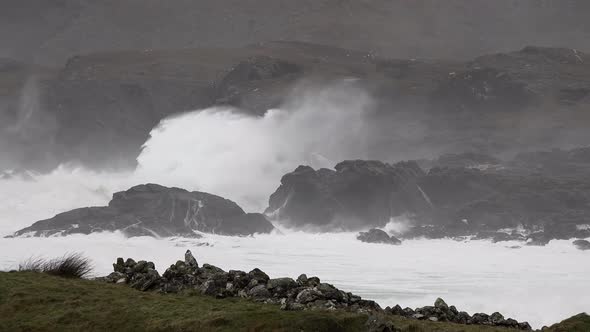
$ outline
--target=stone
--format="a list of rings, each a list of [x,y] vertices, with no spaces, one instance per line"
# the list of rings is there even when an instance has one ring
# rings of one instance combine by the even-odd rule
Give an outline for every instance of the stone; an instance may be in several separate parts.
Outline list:
[[[185,254],[185,264],[190,267],[190,268],[195,269],[199,267],[197,261],[193,255],[192,254],[190,250],[187,250]]]
[[[302,304],[306,304],[317,300],[322,298],[323,295],[321,293],[314,289],[308,288],[306,288],[299,293],[296,298],[296,302]]]
[[[271,296],[271,294],[268,290],[265,285],[257,285],[248,291],[248,295],[251,297],[258,298],[267,298]]]
[[[449,309],[448,305],[446,303],[443,299],[439,298],[437,298],[434,304],[434,307],[439,309],[443,311],[444,312],[448,311]]]
[[[489,316],[490,320],[494,325],[500,325],[498,324],[504,321],[504,316],[498,312],[495,312]]]
[[[582,250],[590,250],[590,241],[584,240],[577,240],[573,241],[573,244],[577,249]]]
[[[248,273],[248,275],[251,280],[255,280],[259,283],[264,284],[270,279],[268,275],[259,269],[257,268],[254,269]]]

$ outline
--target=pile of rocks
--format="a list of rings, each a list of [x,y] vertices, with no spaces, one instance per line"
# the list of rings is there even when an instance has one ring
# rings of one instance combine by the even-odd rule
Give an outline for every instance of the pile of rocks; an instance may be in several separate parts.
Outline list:
[[[184,291],[195,290],[205,295],[221,298],[230,297],[241,297],[261,302],[279,305],[282,310],[307,310],[311,309],[338,310],[367,313],[370,317],[367,323],[381,331],[387,331],[382,325],[390,321],[384,318],[388,315],[403,316],[412,319],[449,322],[461,324],[498,326],[526,330],[531,330],[530,324],[505,317],[497,312],[490,315],[478,312],[472,316],[463,311],[458,311],[455,306],[449,306],[440,298],[431,306],[413,309],[409,308],[402,309],[399,305],[383,309],[375,302],[341,290],[328,283],[322,283],[318,277],[307,277],[304,273],[295,280],[291,278],[279,278],[271,279],[266,273],[256,268],[249,272],[235,270],[225,271],[212,265],[204,264],[200,267],[190,250],[186,250],[185,259],[172,265],[160,276],[156,270],[154,263],[145,261],[136,262],[130,258],[126,260],[120,258],[113,264],[114,272],[107,276],[99,279],[107,282],[125,284],[142,291],[159,291],[165,293],[176,293]]]
[[[219,268],[205,263],[201,268],[190,251],[186,252],[184,261],[178,261],[172,265],[160,277],[153,263],[144,261],[135,262],[131,259],[118,258],[114,266],[115,271],[108,276],[100,279],[113,283],[126,283],[132,287],[143,291],[156,290],[166,293],[176,293],[185,290],[197,290],[203,294],[220,298],[229,297],[240,297],[247,298],[262,302],[280,305],[283,310],[325,309],[331,310],[342,309],[357,312],[378,312],[383,311],[375,301],[365,300],[349,292],[342,291],[330,284],[321,282],[318,277],[307,277],[304,273],[295,280],[291,278],[280,278],[272,279],[265,273],[257,268],[247,273],[243,271],[233,270],[226,272]]]
[[[519,322],[511,318],[505,318],[498,311],[490,315],[483,313],[476,313],[472,316],[463,311],[458,311],[456,307],[447,305],[443,299],[439,298],[435,301],[434,306],[427,306],[415,309],[407,308],[403,309],[398,305],[392,308],[386,307],[384,311],[391,314],[397,315],[420,320],[441,321],[472,325],[484,325],[504,327],[523,330],[532,330],[531,326],[526,322]]]

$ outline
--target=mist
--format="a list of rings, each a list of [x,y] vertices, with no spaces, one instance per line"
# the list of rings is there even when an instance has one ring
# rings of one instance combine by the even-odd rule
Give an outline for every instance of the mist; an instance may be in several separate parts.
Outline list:
[[[366,159],[368,144],[368,119],[373,109],[373,100],[367,92],[350,80],[321,86],[308,86],[295,89],[281,108],[268,110],[262,117],[248,115],[236,108],[218,107],[191,112],[165,119],[153,130],[138,159],[138,167],[135,174],[138,178],[170,186],[176,186],[213,193],[235,200],[248,211],[263,211],[267,204],[268,197],[280,183],[280,178],[300,165],[308,165],[317,168],[331,168],[337,163],[346,159]]]

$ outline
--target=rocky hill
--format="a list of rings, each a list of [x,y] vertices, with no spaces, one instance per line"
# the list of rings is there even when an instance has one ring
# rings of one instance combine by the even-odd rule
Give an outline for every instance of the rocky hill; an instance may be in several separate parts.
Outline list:
[[[319,85],[355,77],[359,88],[368,91],[375,101],[375,107],[367,121],[370,131],[367,153],[373,159],[388,160],[429,157],[435,154],[468,151],[508,154],[523,150],[584,144],[590,138],[585,124],[590,120],[590,56],[576,49],[560,48],[526,47],[518,51],[481,56],[469,61],[423,60],[397,60],[377,56],[372,53],[298,42],[269,42],[238,48],[206,48],[171,51],[146,50],[96,53],[70,58],[64,67],[27,85],[25,76],[0,76],[1,86],[11,86],[4,100],[12,100],[0,108],[0,116],[9,119],[0,132],[14,151],[21,151],[19,156],[11,158],[17,166],[33,168],[65,161],[77,161],[90,167],[103,168],[133,167],[141,145],[147,138],[150,130],[163,118],[179,112],[217,105],[232,105],[249,114],[260,115],[270,108],[282,105],[295,87],[311,82]],[[9,129],[17,123],[14,114],[34,114],[21,120],[26,128],[17,134]],[[31,101],[25,105],[14,102],[20,98]],[[17,140],[25,133],[28,141]],[[548,135],[559,131],[561,135]]]

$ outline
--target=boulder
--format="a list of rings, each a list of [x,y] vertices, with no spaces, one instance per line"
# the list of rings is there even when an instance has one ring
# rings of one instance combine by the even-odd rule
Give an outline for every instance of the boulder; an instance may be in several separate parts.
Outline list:
[[[385,232],[381,230],[377,229],[371,229],[367,232],[360,232],[357,237],[357,239],[363,242],[372,243],[380,243],[396,245],[402,244],[400,240],[392,236],[390,236]]]
[[[48,236],[57,234],[86,233],[105,231],[121,231],[129,236],[154,236],[158,237],[175,236],[198,236],[196,232],[214,233],[225,235],[248,235],[256,233],[270,233],[274,228],[271,223],[261,214],[245,213],[236,203],[218,196],[202,192],[191,192],[178,188],[169,188],[154,184],[137,185],[126,191],[115,193],[108,206],[103,207],[82,208],[59,214],[52,218],[36,222],[31,226],[16,232],[15,236],[32,233],[36,236]]]
[[[573,245],[580,250],[590,250],[590,242],[586,240],[575,240],[574,242],[573,240]]]
[[[185,254],[185,264],[191,268],[195,269],[198,268],[198,264],[196,260],[192,254],[190,250],[187,250]]]

